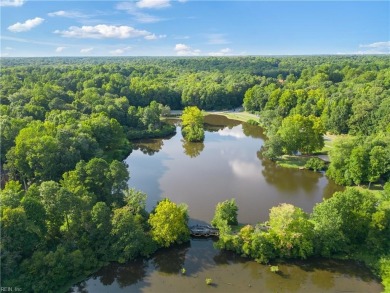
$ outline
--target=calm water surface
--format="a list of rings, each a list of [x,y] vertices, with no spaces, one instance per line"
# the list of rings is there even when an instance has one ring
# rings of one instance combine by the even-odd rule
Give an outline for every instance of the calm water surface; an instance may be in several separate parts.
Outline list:
[[[210,222],[213,216],[216,204],[227,199],[235,198],[239,207],[238,220],[243,223],[256,223],[268,219],[269,209],[281,203],[290,203],[303,208],[306,212],[311,212],[314,205],[341,188],[321,174],[302,170],[281,168],[269,160],[261,159],[259,152],[265,137],[262,132],[261,128],[230,120],[222,116],[210,115],[205,118],[208,125],[204,143],[190,143],[183,141],[179,127],[176,135],[172,138],[163,140],[159,139],[144,141],[139,144],[140,149],[135,151],[125,161],[129,165],[130,177],[129,185],[143,191],[148,194],[147,207],[150,211],[161,198],[168,197],[175,202],[188,204],[190,217],[193,222],[199,221]]]
[[[281,203],[292,203],[310,213],[314,205],[341,188],[321,174],[307,171],[280,168],[270,161],[262,159],[259,152],[265,138],[260,128],[227,119],[221,116],[210,115],[206,117],[207,129],[204,143],[188,143],[183,140],[179,128],[176,135],[168,139],[158,139],[139,142],[138,147],[126,160],[131,178],[128,185],[148,193],[147,209],[151,210],[161,198],[168,197],[175,202],[188,204],[191,223],[211,222],[216,203],[227,199],[235,198],[239,207],[239,223],[254,223],[267,220],[270,208]],[[230,253],[213,249],[213,239],[201,240],[192,239],[187,245],[161,250],[149,259],[141,259],[124,265],[112,264],[95,273],[83,282],[72,288],[72,292],[279,292],[381,292],[382,286],[366,269],[352,262],[317,260],[279,264],[280,274],[271,273],[269,267]],[[205,278],[211,278],[213,282],[212,286],[205,285]],[[180,270],[186,267],[186,274],[182,275]]]

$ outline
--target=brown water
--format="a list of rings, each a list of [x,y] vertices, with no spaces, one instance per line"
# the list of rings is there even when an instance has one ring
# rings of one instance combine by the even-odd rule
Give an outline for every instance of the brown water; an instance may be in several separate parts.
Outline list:
[[[303,208],[306,212],[311,212],[314,205],[324,198],[328,198],[333,192],[341,189],[335,183],[327,179],[323,174],[302,170],[281,168],[271,161],[260,158],[259,151],[265,138],[261,128],[231,120],[222,116],[210,115],[205,118],[208,125],[204,143],[190,143],[183,141],[179,127],[176,135],[169,139],[158,139],[139,142],[140,149],[135,151],[125,161],[129,165],[130,177],[129,185],[148,193],[147,209],[151,210],[162,197],[168,197],[175,202],[188,204],[190,217],[193,222],[199,221],[210,222],[213,216],[216,204],[227,199],[235,198],[239,207],[239,213],[238,220],[243,223],[254,223],[267,220],[270,208],[281,203],[290,203]]]
[[[239,223],[254,223],[267,220],[270,208],[281,203],[292,203],[310,213],[314,205],[341,188],[321,174],[307,171],[280,168],[270,161],[262,159],[259,153],[264,137],[260,128],[212,115],[205,120],[208,125],[204,143],[188,143],[183,140],[179,128],[176,135],[169,139],[159,139],[140,142],[137,150],[132,153],[126,161],[129,165],[130,177],[129,185],[148,193],[147,207],[150,211],[159,199],[167,197],[176,202],[188,204],[191,223],[211,221],[216,203],[234,197],[239,207]],[[102,269],[78,285],[72,288],[73,292],[246,292],[381,292],[383,288],[378,281],[364,268],[353,262],[316,260],[279,264],[280,274],[271,273],[269,266],[259,264],[231,253],[213,249],[213,239],[201,240],[192,239],[187,245],[161,250],[149,259],[141,259],[124,265],[112,264]],[[205,278],[210,278],[214,281],[211,286],[206,285]],[[184,266],[186,274],[182,275],[181,270]]]

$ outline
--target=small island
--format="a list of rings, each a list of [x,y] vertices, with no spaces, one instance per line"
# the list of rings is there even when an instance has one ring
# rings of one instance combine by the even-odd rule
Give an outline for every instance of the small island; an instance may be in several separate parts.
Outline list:
[[[185,140],[192,142],[202,142],[204,139],[204,131],[203,127],[204,119],[203,115],[200,109],[195,106],[185,108],[181,117],[182,121],[182,133]]]

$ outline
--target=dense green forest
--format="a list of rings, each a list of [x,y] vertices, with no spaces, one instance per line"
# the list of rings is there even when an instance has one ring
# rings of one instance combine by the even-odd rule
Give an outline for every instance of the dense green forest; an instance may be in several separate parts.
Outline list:
[[[1,263],[2,285],[13,286],[24,284],[26,291],[53,292],[66,287],[75,279],[97,269],[109,261],[125,262],[139,256],[148,256],[157,249],[189,240],[186,206],[162,200],[150,214],[145,209],[146,195],[126,186],[130,175],[123,161],[132,151],[132,139],[170,135],[176,129],[162,122],[160,118],[175,109],[193,106],[206,110],[230,109],[242,106],[248,111],[258,113],[269,138],[263,153],[272,159],[286,153],[312,153],[323,147],[323,133],[328,132],[347,135],[336,143],[330,154],[332,161],[326,174],[338,183],[346,185],[389,181],[390,174],[390,56],[318,56],[314,57],[141,58],[2,58],[0,82],[1,110]],[[375,199],[366,194],[349,191],[316,206],[311,216],[305,215],[299,208],[280,206],[270,216],[271,229],[267,234],[257,233],[256,228],[247,228],[237,240],[226,239],[224,246],[262,261],[275,258],[306,257],[313,255],[331,256],[335,254],[358,258],[362,253],[362,244],[371,251],[371,262],[388,282],[390,266],[389,256],[390,210],[388,194]],[[290,217],[293,229],[287,235],[290,240],[279,239],[283,233],[277,219],[280,213]],[[234,242],[247,237],[254,240],[245,246]],[[281,242],[295,245],[299,251],[288,251]],[[324,246],[313,245],[313,237],[324,240]],[[338,225],[331,225],[332,214],[340,218]],[[194,133],[202,133],[201,127],[197,126]],[[176,221],[166,220],[173,213]],[[356,222],[353,231],[348,225]],[[339,206],[339,201],[351,203]],[[162,231],[174,231],[165,235]]]

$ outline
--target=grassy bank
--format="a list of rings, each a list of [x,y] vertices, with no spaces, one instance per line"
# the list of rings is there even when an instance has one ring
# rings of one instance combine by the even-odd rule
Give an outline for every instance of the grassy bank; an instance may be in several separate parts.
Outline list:
[[[283,155],[283,156],[277,159],[276,161],[277,165],[281,166],[282,167],[287,168],[304,169],[305,167],[306,162],[312,157],[310,156],[297,156]]]
[[[235,112],[231,111],[202,111],[202,112],[204,116],[211,115],[219,115],[224,116],[230,119],[246,122],[249,120],[253,120],[258,121],[259,119],[260,118],[256,115],[245,111],[239,111]],[[182,111],[180,110],[172,110],[169,116],[166,117],[171,118],[173,117],[176,118],[181,117]]]
[[[241,112],[221,111],[219,112],[204,112],[205,114],[203,115],[221,115],[226,117],[230,119],[246,122],[249,120],[253,120],[258,121],[259,117],[258,116],[245,111]]]
[[[300,156],[284,155],[277,160],[276,162],[279,166],[287,168],[296,168],[300,169],[304,168],[305,165],[308,160],[312,157],[317,157],[317,155],[328,155],[329,152],[333,147],[335,141],[340,138],[346,137],[346,135],[335,135],[328,134],[324,135],[324,146],[321,150],[314,153],[310,156]]]

